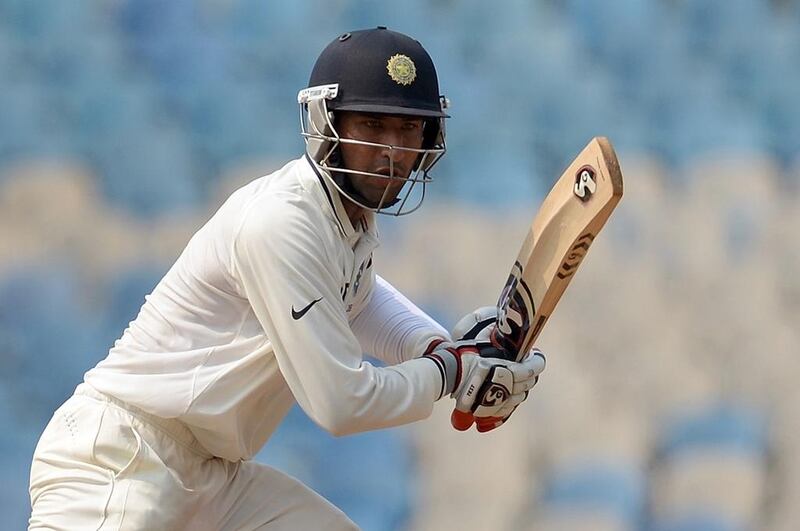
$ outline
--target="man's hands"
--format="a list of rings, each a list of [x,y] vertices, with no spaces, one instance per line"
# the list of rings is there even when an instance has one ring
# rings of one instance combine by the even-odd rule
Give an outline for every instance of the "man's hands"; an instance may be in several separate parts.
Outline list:
[[[449,393],[457,402],[450,421],[457,430],[466,430],[475,422],[479,432],[489,431],[503,424],[526,397],[528,392],[538,382],[538,376],[545,368],[545,356],[537,349],[532,350],[526,358],[518,363],[501,358],[512,358],[501,347],[490,342],[491,332],[496,323],[496,307],[485,307],[477,310],[461,319],[454,329],[452,336],[458,339],[452,343],[442,342],[431,344],[425,356],[436,362],[442,372],[444,382],[442,395]]]
[[[470,428],[474,421],[479,432],[485,432],[497,428],[507,420],[519,404],[527,398],[528,391],[537,383],[539,375],[545,367],[545,358],[539,351],[535,351],[520,363],[493,358],[479,357],[464,360],[464,364],[471,363],[471,370],[463,380],[462,386],[453,395],[456,400],[455,408],[451,417],[451,423],[456,430],[464,431]]]

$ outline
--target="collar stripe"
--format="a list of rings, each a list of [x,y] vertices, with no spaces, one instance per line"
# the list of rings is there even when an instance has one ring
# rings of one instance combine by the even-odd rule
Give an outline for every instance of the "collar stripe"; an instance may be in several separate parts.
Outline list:
[[[307,153],[304,156],[316,175],[326,195],[337,223],[343,235],[348,235],[339,216],[328,185],[326,181],[319,172],[318,169]]]

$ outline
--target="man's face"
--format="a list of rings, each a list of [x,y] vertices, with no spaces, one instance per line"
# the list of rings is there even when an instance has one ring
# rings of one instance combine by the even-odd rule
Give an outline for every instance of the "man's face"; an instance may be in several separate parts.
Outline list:
[[[375,143],[418,149],[422,147],[424,119],[418,117],[363,113],[345,111],[337,114],[337,129],[341,137]],[[340,143],[343,167],[353,170],[380,174],[389,176],[392,162],[395,177],[406,178],[410,175],[419,156],[416,152],[379,147]],[[350,173],[351,185],[372,205],[377,206],[382,201],[384,205],[389,204],[398,195],[405,182],[399,178],[393,180]]]

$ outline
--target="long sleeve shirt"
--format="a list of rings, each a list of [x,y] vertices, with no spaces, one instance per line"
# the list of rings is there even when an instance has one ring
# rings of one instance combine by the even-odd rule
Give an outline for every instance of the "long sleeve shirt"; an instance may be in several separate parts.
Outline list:
[[[420,356],[432,340],[448,338],[446,331],[374,272],[372,253],[379,243],[373,214],[367,214],[354,228],[336,191],[305,156],[235,191],[191,240],[103,361],[85,374],[85,381],[98,390],[157,416],[181,419],[210,453],[231,460],[249,459],[263,446],[295,401],[320,427],[339,435],[405,424],[429,416],[443,384],[436,364]],[[389,363],[379,368],[363,360],[364,351]]]

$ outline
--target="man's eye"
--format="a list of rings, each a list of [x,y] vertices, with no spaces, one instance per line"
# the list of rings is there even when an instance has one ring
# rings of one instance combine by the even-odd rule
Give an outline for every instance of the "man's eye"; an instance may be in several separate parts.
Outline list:
[[[381,122],[378,120],[369,120],[365,122],[365,125],[369,128],[377,128],[381,127]]]

